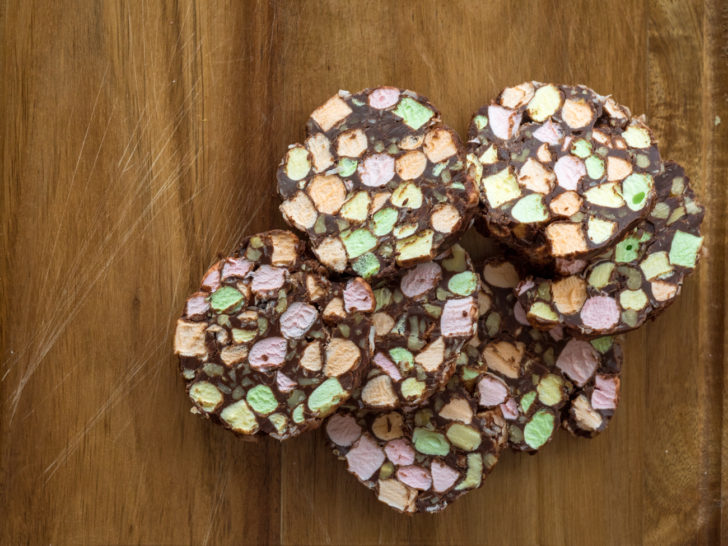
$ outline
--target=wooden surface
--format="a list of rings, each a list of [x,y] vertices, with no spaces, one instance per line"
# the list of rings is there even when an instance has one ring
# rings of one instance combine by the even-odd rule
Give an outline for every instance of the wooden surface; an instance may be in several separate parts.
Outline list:
[[[346,544],[392,543],[513,544],[714,544],[727,541],[728,440],[726,384],[726,182],[728,178],[728,7],[725,2],[630,0],[616,2],[546,1],[216,2],[133,1],[109,2],[8,1],[0,6],[0,121],[2,125],[2,174],[0,432],[0,543]],[[171,349],[172,328],[183,302],[218,253],[230,251],[242,235],[282,225],[274,192],[274,172],[287,144],[301,138],[307,113],[340,88],[353,90],[384,83],[415,89],[439,105],[445,120],[463,134],[471,113],[505,86],[527,79],[586,84],[647,115],[666,156],[685,164],[708,210],[705,226],[709,255],[686,285],[679,301],[655,322],[627,336],[622,405],[606,434],[590,442],[561,435],[537,457],[507,454],[481,489],[464,497],[440,516],[402,517],[380,504],[325,449],[320,431],[282,444],[272,441],[247,443],[191,415]]]

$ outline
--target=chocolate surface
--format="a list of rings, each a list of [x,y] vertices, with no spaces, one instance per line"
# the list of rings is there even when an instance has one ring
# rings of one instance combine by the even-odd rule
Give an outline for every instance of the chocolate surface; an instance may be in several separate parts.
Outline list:
[[[658,196],[657,203],[649,217],[621,239],[615,246],[593,260],[581,271],[565,277],[554,279],[535,278],[526,280],[518,288],[519,300],[527,312],[528,319],[538,328],[550,328],[557,323],[582,338],[631,331],[657,315],[671,304],[678,296],[686,276],[693,272],[698,262],[703,239],[700,230],[705,210],[697,201],[683,168],[673,162],[666,162],[664,172],[655,178]]]
[[[527,82],[502,91],[496,100],[480,109],[473,117],[468,134],[468,165],[481,194],[482,216],[491,234],[520,252],[524,259],[538,265],[553,265],[557,259],[587,259],[602,252],[648,215],[655,202],[654,176],[660,172],[662,164],[656,144],[649,129],[640,118],[633,118],[628,109],[584,86],[569,86]]]
[[[481,486],[484,478],[496,463],[506,439],[506,427],[499,410],[478,412],[476,401],[454,380],[432,397],[425,406],[414,411],[393,410],[384,412],[375,412],[365,409],[355,410],[343,408],[327,420],[325,427],[327,439],[335,455],[346,461],[348,470],[365,486],[375,491],[378,500],[399,511],[407,513],[440,511],[460,496]]]
[[[465,168],[464,150],[457,134],[441,122],[439,112],[424,98],[412,92],[390,87],[380,87],[353,94],[341,91],[313,112],[307,124],[307,137],[304,143],[290,146],[277,171],[278,191],[283,201],[280,209],[287,222],[308,235],[313,250],[321,262],[333,271],[355,273],[365,278],[385,278],[399,266],[406,267],[430,260],[449,247],[468,226],[477,205],[477,191]]]
[[[204,276],[200,290],[188,298],[183,316],[178,320],[174,344],[194,411],[242,435],[268,434],[278,439],[285,439],[317,426],[349,397],[369,367],[371,332],[370,313],[374,306],[374,298],[368,283],[359,278],[342,283],[328,281],[324,268],[305,253],[304,244],[289,231],[274,230],[248,237],[232,255],[214,264]]]

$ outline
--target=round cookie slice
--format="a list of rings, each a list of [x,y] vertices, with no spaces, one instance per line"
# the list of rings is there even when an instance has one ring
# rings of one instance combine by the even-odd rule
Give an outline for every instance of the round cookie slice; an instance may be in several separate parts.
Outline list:
[[[640,326],[646,321],[657,316],[677,298],[686,277],[693,272],[699,259],[703,240],[700,229],[705,211],[697,201],[683,168],[673,162],[665,162],[665,171],[655,178],[658,200],[649,217],[626,235],[611,249],[594,259],[580,272],[557,279],[530,278],[524,281],[518,288],[519,300],[526,311],[529,321],[536,327],[548,329],[557,324],[582,337],[591,337],[628,332]]]
[[[373,409],[413,408],[421,405],[438,389],[445,385],[454,371],[456,358],[464,345],[475,333],[477,317],[478,278],[464,249],[456,244],[432,261],[422,263],[389,279],[378,281],[373,285],[376,305],[373,321],[375,332],[375,344],[371,368],[363,384],[362,390],[354,396],[366,407]]]
[[[268,434],[282,440],[316,427],[350,397],[369,367],[372,334],[370,314],[375,305],[371,287],[359,277],[344,283],[329,282],[323,267],[305,253],[305,245],[289,231],[274,230],[249,237],[232,255],[217,262],[204,276],[200,290],[187,299],[184,313],[177,323],[174,346],[193,406],[192,410],[242,435]]]
[[[304,143],[290,146],[277,171],[278,192],[283,201],[280,209],[286,221],[308,235],[313,251],[322,263],[333,271],[354,273],[368,279],[387,277],[397,266],[406,267],[430,260],[449,247],[468,226],[477,205],[477,191],[465,168],[465,154],[458,135],[441,122],[439,112],[424,98],[413,92],[390,87],[381,87],[352,94],[342,90],[313,112],[307,124],[307,138]]]
[[[484,219],[490,233],[522,254],[527,261],[540,265],[552,265],[558,260],[582,260],[595,256],[611,246],[636,224],[649,214],[655,202],[654,176],[661,171],[662,165],[655,140],[642,118],[633,118],[628,109],[582,85],[572,86],[527,82],[504,89],[495,101],[482,107],[473,117],[468,134],[468,165],[480,191]]]
[[[498,459],[502,447],[506,440],[506,427],[499,410],[478,412],[476,402],[454,379],[448,386],[431,397],[426,406],[411,412],[396,410],[381,412],[343,408],[327,420],[325,427],[327,438],[335,454],[346,461],[348,470],[363,484],[376,492],[378,500],[399,511],[407,513],[440,511],[461,495],[479,487]]]
[[[590,343],[563,335],[563,329],[555,328],[548,332],[538,330],[530,325],[513,292],[524,272],[512,258],[491,257],[485,259],[481,268],[481,292],[478,297],[479,307],[478,335],[470,342],[459,359],[456,373],[484,409],[500,408],[509,428],[509,446],[516,451],[535,452],[551,440],[560,424],[577,435],[592,436],[605,428],[617,405],[622,357],[621,346],[610,337],[603,337]],[[569,419],[573,409],[576,417]]]

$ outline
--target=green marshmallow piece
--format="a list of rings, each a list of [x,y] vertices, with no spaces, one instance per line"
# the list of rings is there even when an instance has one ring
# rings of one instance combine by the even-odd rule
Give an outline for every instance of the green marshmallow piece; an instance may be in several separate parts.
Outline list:
[[[646,279],[651,280],[660,276],[668,274],[672,272],[673,268],[670,264],[667,252],[662,251],[649,254],[640,264],[640,266]]]
[[[189,391],[189,396],[206,412],[214,411],[223,400],[223,394],[212,384],[205,381],[194,383]]]
[[[548,304],[544,302],[536,302],[529,308],[529,314],[534,316],[545,321],[554,322],[558,321],[558,317]]]
[[[454,244],[451,250],[452,256],[449,258],[442,260],[442,265],[447,271],[456,272],[463,272],[466,268],[466,253],[463,247],[458,244]]]
[[[374,292],[375,300],[376,304],[375,311],[377,311],[388,305],[391,301],[392,297],[392,291],[385,287],[383,288],[376,289],[372,292]]]
[[[463,381],[469,381],[476,378],[480,375],[480,370],[475,369],[466,367],[462,368],[460,374]]]
[[[653,180],[650,175],[639,173],[634,173],[625,178],[622,184],[622,192],[628,208],[634,211],[641,210],[646,204],[653,186]]]
[[[527,413],[536,397],[536,391],[531,391],[522,396],[520,403],[521,409],[523,413]]]
[[[244,295],[237,290],[229,286],[222,286],[210,296],[210,305],[218,313],[224,312],[233,308],[243,301]]]
[[[563,379],[555,374],[548,374],[541,379],[538,384],[537,389],[539,401],[544,404],[552,407],[562,401],[562,393]]]
[[[632,125],[621,135],[629,146],[635,148],[646,148],[650,146],[651,140],[648,132],[644,128]]]
[[[287,155],[286,174],[291,180],[301,180],[309,173],[311,166],[309,159],[308,160],[309,152],[304,147],[298,146],[289,150]]]
[[[373,253],[366,253],[352,263],[352,268],[363,278],[367,279],[376,274],[380,268],[380,264],[378,259]]]
[[[540,194],[534,193],[521,198],[513,207],[510,214],[518,221],[524,223],[531,223],[544,221],[549,217]]]
[[[292,418],[295,423],[299,424],[303,422],[304,420],[304,406],[305,405],[301,404],[296,407],[292,413]]]
[[[481,436],[479,432],[472,427],[459,423],[453,423],[448,429],[446,433],[447,437],[454,446],[467,451],[473,451],[479,447],[481,443]]]
[[[264,415],[268,415],[277,409],[278,405],[278,401],[270,388],[265,385],[258,385],[247,392],[246,400],[255,412]]]
[[[572,144],[572,148],[571,153],[576,156],[584,159],[590,156],[592,151],[592,143],[584,139],[578,139]]]
[[[482,130],[484,128],[488,125],[488,119],[486,116],[482,115],[478,115],[474,117],[473,121],[475,124],[478,130]]]
[[[407,125],[416,130],[423,126],[429,119],[433,117],[434,113],[431,109],[423,105],[410,97],[403,97],[393,112],[393,113],[402,118]]]
[[[539,410],[534,415],[524,428],[524,440],[527,445],[533,449],[538,449],[546,443],[552,435],[554,428],[554,416],[550,413],[544,410]]]
[[[411,377],[406,379],[402,382],[401,389],[402,395],[406,398],[419,398],[423,393],[425,389],[425,383],[414,378]]]
[[[350,158],[341,158],[338,163],[338,173],[340,177],[345,178],[351,176],[356,170],[358,163],[357,161]]]
[[[359,229],[344,235],[342,234],[341,239],[345,247],[347,253],[350,259],[354,259],[371,250],[376,246],[377,238],[372,233],[365,229]]]
[[[483,470],[483,461],[481,455],[478,453],[472,453],[467,456],[468,468],[465,479],[458,484],[455,488],[456,490],[460,490],[478,487],[481,483]]]
[[[398,210],[391,208],[384,208],[375,213],[372,218],[372,225],[373,231],[376,236],[382,236],[391,232],[398,218]]]
[[[669,259],[672,264],[690,268],[694,268],[696,264],[698,253],[702,245],[703,237],[696,236],[692,234],[677,230],[674,235],[672,241],[669,254]]]
[[[464,271],[453,276],[448,283],[448,289],[455,294],[463,296],[468,296],[477,290],[478,286],[478,277],[472,272],[468,271]]]
[[[648,301],[647,297],[644,291],[640,289],[636,290],[625,290],[620,293],[619,301],[622,308],[625,309],[631,309],[637,311],[641,310],[647,305]]]
[[[226,407],[220,414],[220,418],[228,424],[234,430],[249,434],[253,433],[258,430],[258,423],[255,415],[244,399],[239,401]]]
[[[347,393],[343,388],[338,379],[332,377],[320,384],[310,395],[308,401],[308,405],[312,412],[321,416],[326,416],[338,406],[342,400],[346,399]]]
[[[414,365],[414,358],[411,352],[401,347],[397,347],[390,349],[389,354],[393,361],[399,366],[401,370],[406,371],[410,370]]]
[[[426,455],[441,456],[447,456],[450,450],[450,445],[443,434],[435,432],[422,428],[415,428],[413,435],[413,440],[416,450],[421,453]]]
[[[604,354],[612,347],[613,343],[613,336],[603,336],[598,338],[591,340],[592,345],[599,353]]]
[[[632,262],[638,258],[639,240],[633,237],[628,237],[618,243],[615,248],[615,261],[619,263],[627,263]]]
[[[588,176],[593,179],[596,180],[600,179],[604,173],[604,161],[597,156],[592,155],[585,160],[585,164],[587,171]]]
[[[499,207],[505,203],[517,198],[521,195],[521,191],[516,179],[507,167],[493,175],[483,178],[481,182],[490,206],[495,208]]]

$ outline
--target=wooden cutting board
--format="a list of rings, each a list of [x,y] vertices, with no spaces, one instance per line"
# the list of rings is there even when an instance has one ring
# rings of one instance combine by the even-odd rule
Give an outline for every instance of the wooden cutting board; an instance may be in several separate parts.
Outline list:
[[[0,8],[0,120],[2,124],[2,357],[0,391],[1,543],[346,544],[397,543],[502,544],[715,544],[728,541],[728,519],[722,506],[728,478],[726,410],[726,184],[728,169],[728,8],[724,1],[623,0],[619,2],[405,1],[165,2],[6,2]],[[246,442],[191,415],[171,349],[172,328],[186,296],[218,253],[229,252],[243,235],[283,225],[277,209],[273,173],[287,145],[302,138],[308,113],[337,90],[388,84],[415,89],[438,105],[446,121],[463,134],[470,114],[504,87],[527,79],[586,84],[647,115],[665,156],[684,164],[708,209],[705,226],[708,257],[684,288],[681,299],[655,322],[627,336],[622,404],[607,433],[591,442],[562,434],[537,457],[507,454],[484,485],[437,516],[403,517],[379,503],[326,451],[320,431],[280,444],[274,441]]]

